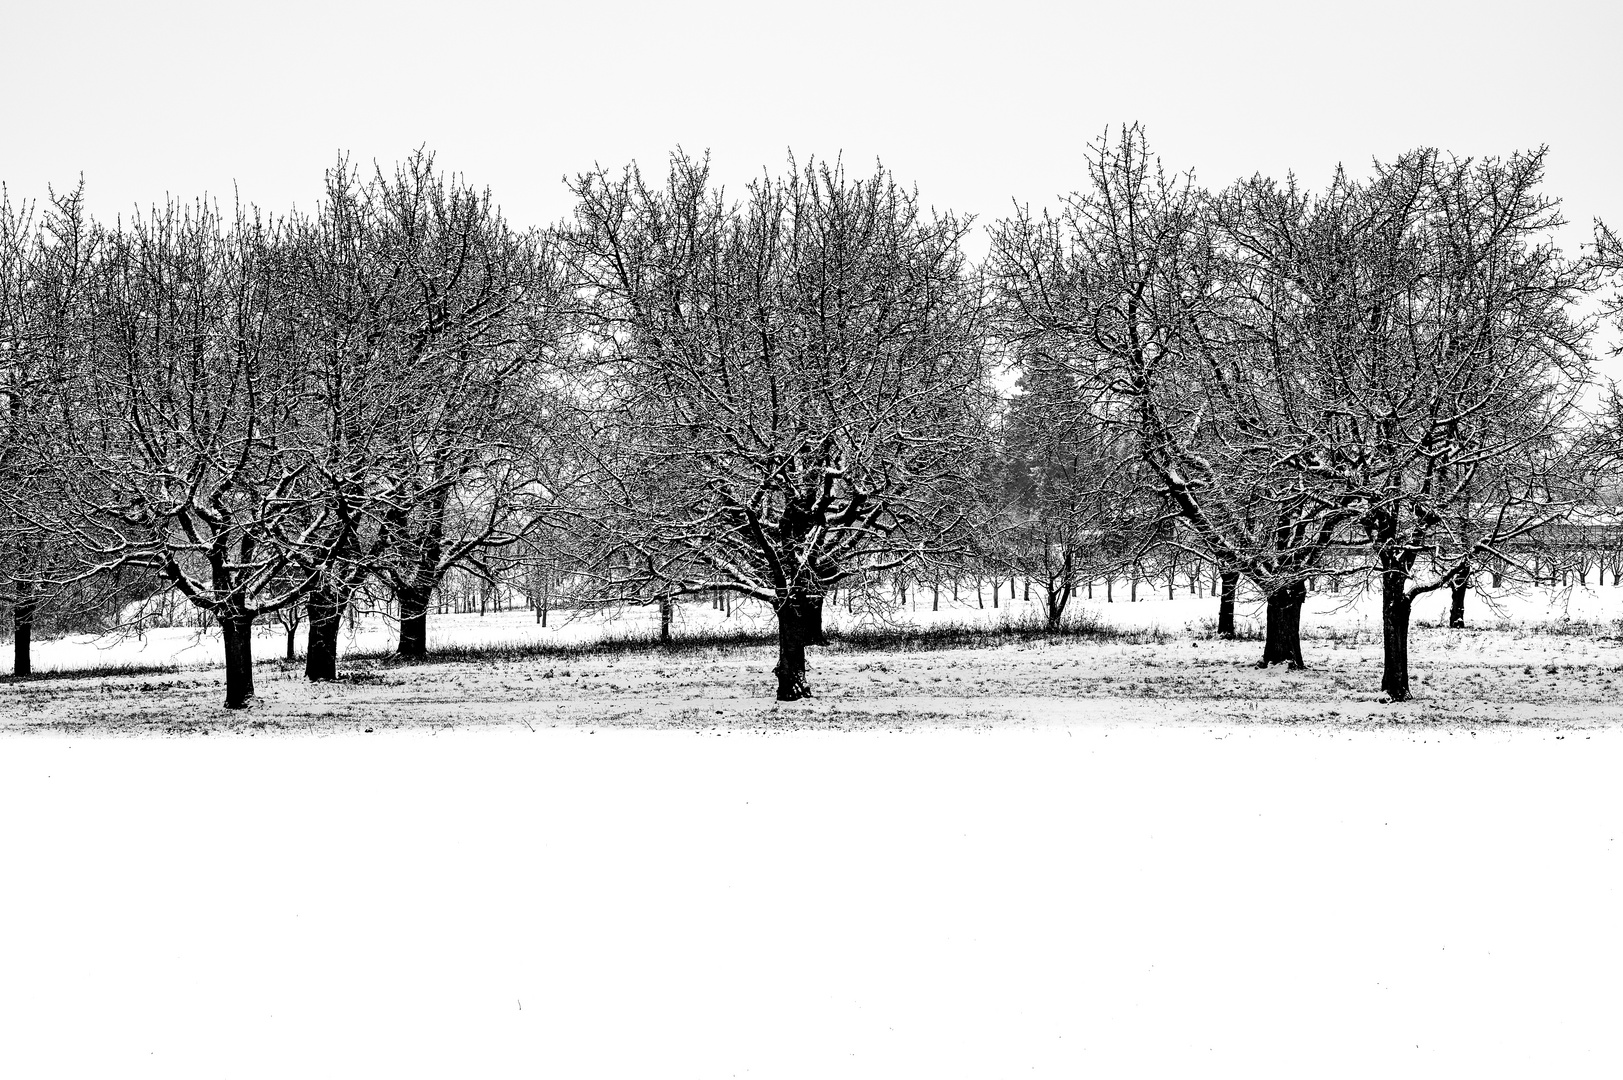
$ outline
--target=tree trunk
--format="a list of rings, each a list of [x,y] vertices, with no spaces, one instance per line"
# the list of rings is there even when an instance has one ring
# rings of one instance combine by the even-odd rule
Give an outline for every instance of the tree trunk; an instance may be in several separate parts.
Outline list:
[[[669,644],[671,639],[672,601],[669,595],[662,595],[659,599],[660,627],[660,644]]]
[[[819,594],[805,594],[792,602],[792,609],[800,627],[800,637],[806,645],[825,646],[829,644],[823,629],[824,597]]]
[[[1466,594],[1469,587],[1468,580],[1462,580],[1452,587],[1449,620],[1449,628],[1465,628],[1465,608]]]
[[[307,604],[308,623],[305,674],[308,681],[334,681],[337,673],[337,648],[343,610],[335,595],[330,590],[320,589],[310,594]]]
[[[805,651],[806,645],[813,642],[812,633],[821,638],[821,597],[814,606],[804,598],[791,598],[781,601],[778,611],[779,637],[779,659],[774,671],[777,677],[777,701],[793,701],[812,695],[807,681]]]
[[[252,617],[243,615],[222,613],[219,618],[224,640],[226,679],[226,693],[224,708],[239,709],[247,707],[254,694],[251,645]]]
[[[1265,668],[1275,663],[1285,663],[1289,669],[1301,669],[1305,667],[1300,644],[1300,614],[1307,591],[1302,581],[1278,589],[1267,597],[1266,637],[1263,657],[1257,666]]]
[[[1382,690],[1394,701],[1404,701],[1410,698],[1407,648],[1412,600],[1406,593],[1407,574],[1400,570],[1383,571],[1382,607],[1383,647],[1383,673]]]
[[[14,621],[14,676],[31,676],[31,641],[34,622],[38,606],[37,601],[27,592],[26,587],[19,584],[13,609]]]
[[[296,658],[296,632],[297,628],[295,624],[294,626],[288,626],[286,630],[285,655],[285,660],[292,663]]]
[[[1220,576],[1220,598],[1217,631],[1219,637],[1232,639],[1236,636],[1234,609],[1239,575],[1237,571],[1223,571]]]
[[[1058,630],[1066,607],[1073,591],[1072,585],[1050,583],[1046,590],[1046,629],[1051,633]]]
[[[400,629],[397,655],[418,660],[427,656],[426,641],[427,611],[431,589],[418,586],[412,586],[397,590],[397,597],[400,607]]]
[[[939,611],[940,592],[939,581],[937,580],[932,585],[932,611]]]

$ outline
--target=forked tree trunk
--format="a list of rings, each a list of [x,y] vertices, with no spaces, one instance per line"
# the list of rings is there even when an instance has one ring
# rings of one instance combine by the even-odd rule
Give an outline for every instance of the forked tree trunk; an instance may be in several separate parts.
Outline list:
[[[27,594],[24,586],[19,585],[17,596],[13,611],[14,619],[14,664],[13,675],[18,676],[27,676],[31,674],[31,645],[32,631],[37,610],[37,601]]]
[[[309,681],[334,681],[337,674],[337,649],[342,617],[342,608],[336,596],[329,590],[322,589],[314,592],[308,597],[307,610],[308,623],[305,674]]]
[[[1449,620],[1450,628],[1465,628],[1465,609],[1466,595],[1469,587],[1468,580],[1461,580],[1452,587]]]
[[[285,660],[292,663],[296,658],[296,625],[288,625],[286,629],[285,652]]]
[[[1046,629],[1051,633],[1057,631],[1073,591],[1072,585],[1051,583],[1046,587]]]
[[[411,586],[397,590],[397,594],[400,610],[400,630],[397,654],[403,657],[426,658],[426,631],[428,608],[432,589],[420,586]]]
[[[1393,702],[1409,700],[1408,646],[1409,624],[1412,600],[1406,593],[1407,574],[1400,570],[1388,570],[1383,573],[1382,606],[1383,648],[1383,674],[1382,689]]]
[[[222,613],[219,618],[223,636],[226,674],[226,693],[224,708],[239,709],[247,707],[254,694],[251,645],[252,635],[252,617],[243,615]]]
[[[1300,641],[1300,615],[1306,592],[1305,584],[1299,582],[1278,589],[1267,597],[1266,635],[1263,658],[1257,666],[1265,668],[1276,663],[1285,663],[1290,670],[1305,668]]]
[[[1217,625],[1217,633],[1219,637],[1230,639],[1234,638],[1236,634],[1234,609],[1239,575],[1237,571],[1224,571],[1220,577],[1220,598]]]

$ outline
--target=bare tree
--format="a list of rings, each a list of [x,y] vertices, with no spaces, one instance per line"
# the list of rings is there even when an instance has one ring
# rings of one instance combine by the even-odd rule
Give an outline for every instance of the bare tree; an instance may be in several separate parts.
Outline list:
[[[307,675],[314,680],[334,677],[339,618],[361,584],[374,577],[386,582],[399,602],[401,655],[424,655],[429,599],[435,587],[454,566],[477,566],[485,553],[514,544],[556,508],[567,479],[558,466],[571,414],[555,372],[564,343],[558,267],[544,234],[515,232],[504,222],[489,193],[435,171],[433,155],[419,151],[387,177],[380,171],[366,183],[343,161],[327,175],[326,197],[318,213],[294,223],[287,287],[309,348],[312,385],[306,422],[319,436],[319,454],[313,463],[330,530],[312,550]]]
[[[297,409],[307,390],[300,367],[287,361],[292,349],[275,318],[274,279],[266,270],[279,227],[246,207],[228,221],[207,201],[188,206],[172,203],[109,233],[97,265],[96,303],[89,354],[73,373],[75,412],[64,429],[58,464],[68,496],[51,512],[53,531],[92,557],[96,571],[142,568],[156,573],[221,626],[225,643],[227,708],[243,708],[254,695],[251,640],[254,619],[297,601],[307,589],[290,553],[307,546],[325,525],[301,488],[308,473]]]
[[[1099,420],[1128,431],[1145,475],[1183,521],[1183,534],[1205,560],[1251,579],[1267,597],[1268,622],[1262,665],[1278,662],[1301,668],[1300,615],[1308,577],[1320,569],[1340,534],[1358,515],[1348,499],[1326,498],[1315,475],[1317,443],[1294,349],[1235,315],[1254,298],[1215,233],[1210,198],[1188,177],[1169,176],[1150,155],[1140,128],[1132,125],[1089,146],[1089,190],[1067,197],[1058,215],[1021,210],[994,229],[991,261],[1006,335],[1067,361],[1095,396],[1088,406]]]
[[[710,182],[707,162],[677,154],[663,187],[650,186],[634,167],[614,176],[601,169],[576,179],[577,213],[563,239],[600,367],[594,392],[604,407],[602,479],[591,528],[604,595],[642,601],[721,589],[769,603],[778,619],[777,697],[789,701],[808,695],[804,646],[822,640],[821,612],[827,590],[955,544],[966,522],[952,486],[974,470],[986,367],[979,297],[959,246],[969,223],[950,214],[929,214],[881,168],[868,180],[850,181],[838,165],[812,163],[750,184],[743,205],[731,205]]]
[[[1314,475],[1328,501],[1357,506],[1359,526],[1381,579],[1385,652],[1383,688],[1394,701],[1408,698],[1408,614],[1417,595],[1467,582],[1474,558],[1510,559],[1509,544],[1559,519],[1572,504],[1580,476],[1571,444],[1579,394],[1587,381],[1587,324],[1573,313],[1590,280],[1585,266],[1563,259],[1548,238],[1559,222],[1556,202],[1539,193],[1544,152],[1471,162],[1424,150],[1404,155],[1364,184],[1339,175],[1323,195],[1312,200],[1258,179],[1240,187],[1225,221],[1244,259],[1273,300],[1267,308],[1272,325],[1287,325],[1316,401]]]
[[[52,193],[42,216],[36,221],[33,206],[15,206],[0,192],[0,407],[0,565],[13,618],[13,674],[30,674],[32,634],[41,618],[60,623],[95,621],[94,612],[112,596],[120,595],[125,583],[88,575],[80,552],[66,544],[42,520],[65,495],[54,454],[61,429],[78,421],[68,376],[82,356],[88,331],[94,255],[100,243],[100,231],[85,215],[82,182],[65,194]]]
[[[1004,426],[997,492],[1000,512],[986,517],[1000,525],[998,546],[1005,566],[1041,587],[1047,627],[1056,630],[1071,599],[1082,586],[1102,575],[1114,575],[1144,553],[1170,523],[1164,508],[1143,482],[1133,449],[1119,429],[1102,423],[1089,411],[1089,388],[1078,384],[1070,365],[1036,350],[1019,357],[1019,391],[1010,402]]]

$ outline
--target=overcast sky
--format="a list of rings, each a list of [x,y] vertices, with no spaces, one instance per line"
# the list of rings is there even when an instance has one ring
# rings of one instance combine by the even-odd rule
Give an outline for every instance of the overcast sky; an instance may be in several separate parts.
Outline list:
[[[1603,0],[1507,2],[1197,3],[689,3],[549,4],[340,0],[214,3],[98,1],[75,4],[27,3],[5,13],[0,74],[6,120],[0,142],[0,174],[17,197],[85,175],[98,217],[176,194],[232,192],[273,209],[316,201],[322,171],[343,148],[358,160],[392,162],[420,143],[437,151],[441,164],[491,188],[517,224],[551,222],[569,211],[564,174],[634,160],[658,169],[673,146],[712,151],[718,174],[732,186],[787,157],[837,154],[865,171],[877,155],[929,202],[994,219],[1015,199],[1041,205],[1080,184],[1085,143],[1111,124],[1140,119],[1163,160],[1217,187],[1242,174],[1295,172],[1319,187],[1338,161],[1356,170],[1421,144],[1465,155],[1502,154],[1548,142],[1549,190],[1564,197],[1576,244],[1595,215],[1623,222],[1623,141],[1617,129],[1623,5]]]

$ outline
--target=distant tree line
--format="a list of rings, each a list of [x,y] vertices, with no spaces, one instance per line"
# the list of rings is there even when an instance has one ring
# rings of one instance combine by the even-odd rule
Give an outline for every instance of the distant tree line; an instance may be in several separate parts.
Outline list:
[[[10,616],[15,674],[28,674],[33,637],[179,616],[179,604],[222,631],[229,708],[253,698],[252,629],[267,619],[304,638],[307,677],[334,679],[344,616],[382,609],[398,621],[400,654],[423,656],[432,612],[524,602],[540,620],[560,604],[657,604],[667,633],[675,603],[748,597],[778,618],[777,697],[809,695],[806,648],[824,643],[824,604],[885,603],[912,589],[1023,588],[1057,628],[1073,599],[1125,577],[1216,596],[1219,633],[1233,635],[1236,586],[1245,579],[1268,601],[1262,664],[1304,665],[1300,614],[1310,585],[1376,584],[1381,594],[1385,693],[1407,699],[1410,610],[1421,594],[1449,588],[1457,621],[1477,576],[1618,581],[1623,550],[1608,473],[1623,446],[1623,405],[1591,375],[1600,321],[1623,322],[1623,245],[1605,225],[1573,256],[1554,246],[1560,203],[1542,191],[1544,150],[1474,161],[1423,148],[1316,190],[1256,176],[1215,192],[1161,166],[1134,125],[1091,143],[1084,185],[1049,210],[1022,209],[990,226],[991,254],[976,266],[963,253],[970,220],[933,209],[881,167],[855,178],[834,162],[793,163],[729,198],[704,159],[674,154],[663,178],[600,168],[573,178],[574,215],[551,228],[515,228],[491,197],[418,152],[390,171],[336,164],[310,213],[176,201],[107,224],[87,215],[81,186],[37,204],[0,200],[0,592]]]

